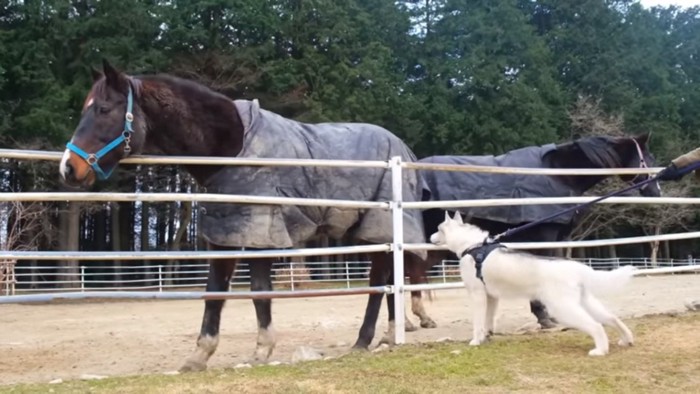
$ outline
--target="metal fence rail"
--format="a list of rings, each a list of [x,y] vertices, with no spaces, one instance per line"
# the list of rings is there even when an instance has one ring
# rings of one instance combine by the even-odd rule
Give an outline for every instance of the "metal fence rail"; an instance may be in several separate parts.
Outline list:
[[[17,293],[31,293],[51,291],[118,291],[135,290],[170,291],[180,289],[203,289],[206,284],[209,266],[205,263],[189,263],[176,266],[168,265],[146,266],[80,266],[77,273],[69,267],[44,265],[38,266],[15,266],[15,288]],[[273,285],[277,288],[288,288],[292,290],[314,287],[350,288],[367,285],[370,261],[344,261],[335,262],[276,263],[273,267]],[[577,259],[585,264],[599,270],[607,270],[630,264],[642,269],[695,266],[700,264],[700,259],[660,259],[655,262],[647,258],[607,258],[605,259]],[[445,260],[428,270],[428,279],[434,283],[459,282],[460,278],[457,260]],[[246,264],[241,264],[236,270],[230,284],[231,289],[246,288],[250,282],[249,270]]]

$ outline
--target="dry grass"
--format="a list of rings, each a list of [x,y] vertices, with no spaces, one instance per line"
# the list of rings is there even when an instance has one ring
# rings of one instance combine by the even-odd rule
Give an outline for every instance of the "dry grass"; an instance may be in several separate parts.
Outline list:
[[[175,376],[156,375],[112,378],[99,381],[76,381],[53,385],[22,385],[0,388],[0,392],[19,393],[87,393],[91,392],[126,393],[431,393],[498,393],[515,391],[544,393],[551,392],[561,393],[598,392],[622,393],[695,392],[700,385],[698,361],[700,350],[700,313],[688,313],[679,315],[656,315],[630,320],[629,324],[636,336],[636,346],[629,348],[611,347],[611,354],[603,358],[589,358],[586,353],[592,346],[592,340],[576,331],[516,336],[497,336],[489,345],[473,349],[460,342],[401,347],[381,354],[353,353],[339,359],[284,366],[264,366],[247,369],[218,370]]]

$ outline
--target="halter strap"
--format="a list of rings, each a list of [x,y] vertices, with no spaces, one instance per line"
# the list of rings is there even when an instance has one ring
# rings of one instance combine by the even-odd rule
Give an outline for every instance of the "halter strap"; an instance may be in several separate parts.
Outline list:
[[[131,85],[129,85],[127,99],[124,128],[120,136],[116,138],[101,149],[95,153],[88,153],[71,142],[66,143],[66,148],[84,159],[96,174],[100,180],[107,180],[112,173],[115,167],[105,173],[99,165],[99,160],[118,146],[123,142],[124,144],[124,152],[128,155],[131,151],[130,143],[132,134],[134,133],[132,125],[134,119],[133,112],[133,95]]]
[[[647,164],[645,159],[641,148],[638,142],[633,138],[632,137],[632,141],[633,141],[637,151],[639,159],[639,168],[643,169],[648,168]],[[634,184],[637,179],[641,174],[637,174],[632,180],[633,181],[630,182]],[[641,186],[640,190],[644,190],[648,185],[648,183],[645,183],[645,184]],[[647,179],[649,179],[649,175],[647,173]]]

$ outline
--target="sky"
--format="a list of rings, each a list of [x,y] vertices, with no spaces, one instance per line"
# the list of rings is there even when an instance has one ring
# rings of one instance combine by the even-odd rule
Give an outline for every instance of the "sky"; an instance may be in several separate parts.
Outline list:
[[[650,7],[658,5],[666,7],[672,5],[677,5],[683,7],[690,7],[700,5],[700,0],[640,0],[640,3],[645,7]]]

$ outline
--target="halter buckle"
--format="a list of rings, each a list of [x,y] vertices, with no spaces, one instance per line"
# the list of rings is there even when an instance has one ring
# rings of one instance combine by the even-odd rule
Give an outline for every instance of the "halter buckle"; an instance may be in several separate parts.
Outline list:
[[[96,154],[92,153],[94,154],[89,154],[87,158],[86,157],[86,162],[91,166],[92,166],[98,162],[98,158],[97,158]]]
[[[131,122],[133,122],[134,118],[133,114],[130,112],[126,112],[125,117],[126,121]]]

